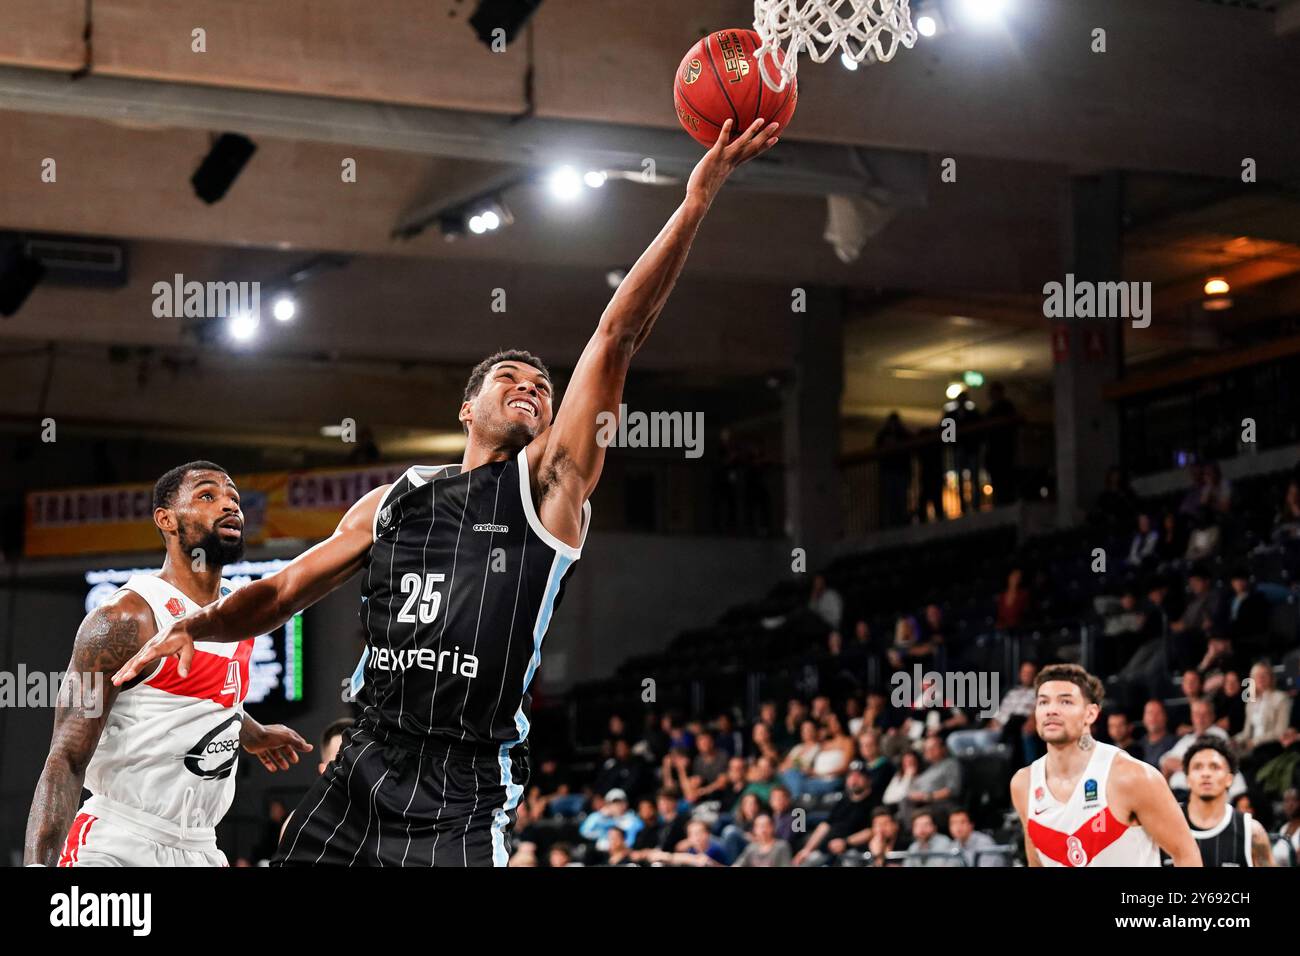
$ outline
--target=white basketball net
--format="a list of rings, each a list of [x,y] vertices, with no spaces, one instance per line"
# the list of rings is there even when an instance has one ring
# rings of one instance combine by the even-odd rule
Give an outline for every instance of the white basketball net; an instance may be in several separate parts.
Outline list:
[[[806,52],[814,62],[823,63],[838,50],[855,61],[861,62],[869,56],[880,62],[890,61],[901,45],[912,49],[918,36],[911,20],[908,0],[755,0],[755,28],[764,43],[755,53],[764,82],[773,90],[780,91],[796,77],[799,54]],[[785,52],[780,68],[767,54],[777,48]]]

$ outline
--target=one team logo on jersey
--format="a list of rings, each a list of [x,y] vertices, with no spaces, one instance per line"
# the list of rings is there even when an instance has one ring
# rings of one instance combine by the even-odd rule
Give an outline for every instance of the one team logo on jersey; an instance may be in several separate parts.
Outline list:
[[[1034,798],[1037,802],[1043,800],[1044,796],[1044,788],[1040,786],[1035,789],[1034,794]]]
[[[178,597],[172,597],[166,602],[165,607],[168,612],[175,618],[182,618],[185,614],[185,608],[183,603]]]
[[[504,534],[509,532],[509,526],[492,523],[473,524],[473,531],[478,532],[488,532]]]
[[[392,517],[391,510],[391,506],[385,506],[379,513],[379,525],[385,527],[390,523]]]

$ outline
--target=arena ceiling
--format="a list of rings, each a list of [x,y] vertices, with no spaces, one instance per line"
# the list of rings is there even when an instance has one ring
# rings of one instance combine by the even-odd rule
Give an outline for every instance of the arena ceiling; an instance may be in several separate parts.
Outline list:
[[[301,288],[302,320],[267,337],[239,373],[273,391],[287,430],[362,381],[384,394],[361,413],[402,429],[427,424],[424,408],[450,406],[466,362],[508,341],[575,356],[609,294],[605,273],[632,261],[671,211],[698,148],[677,129],[668,86],[681,52],[708,29],[750,20],[745,0],[567,0],[547,3],[506,53],[490,53],[466,26],[469,0],[373,0],[362,19],[348,0],[196,0],[7,0],[0,14],[0,231],[121,240],[130,251],[130,283],[115,291],[42,286],[0,330],[8,373],[0,383],[0,416],[24,418],[42,394],[74,419],[146,421],[160,404],[135,360],[103,366],[108,346],[157,370],[203,367],[205,346],[191,327],[149,313],[151,284],[174,275],[273,281],[325,253],[340,260]],[[643,367],[652,373],[753,381],[790,363],[790,289],[818,284],[850,289],[845,411],[872,417],[886,407],[929,409],[953,368],[975,366],[1010,380],[1043,381],[1051,369],[1038,289],[1063,271],[1070,177],[1126,170],[1125,277],[1153,281],[1162,320],[1125,344],[1131,362],[1147,362],[1218,347],[1224,325],[1265,318],[1293,305],[1299,265],[1300,45],[1285,6],[1118,0],[1042,0],[1014,5],[1004,27],[980,34],[957,26],[892,62],[851,73],[833,64],[803,70],[798,117],[771,160],[746,172],[717,203]],[[499,232],[446,242],[434,226],[406,240],[393,232],[490,189],[504,196],[515,222]],[[195,198],[188,179],[220,131],[250,135],[259,150],[224,200],[208,207]],[[824,239],[828,192],[865,198],[880,214],[857,260],[842,263]],[[632,174],[559,208],[535,177],[560,160]],[[1210,317],[1195,308],[1206,273],[1231,270],[1243,309]],[[1244,155],[1257,160],[1260,183],[1250,193],[1234,186]],[[1107,28],[1108,52],[1094,54],[1087,39],[1098,25]],[[505,316],[487,308],[495,288],[511,294]],[[57,183],[39,180],[42,160],[58,160]],[[943,159],[957,159],[957,182],[939,182]],[[114,382],[111,402],[88,384],[98,375]],[[356,160],[357,182],[341,182],[342,160]],[[657,183],[641,181],[644,159],[655,160]],[[192,30],[205,30],[206,53],[192,52]],[[37,349],[62,371],[24,360]]]

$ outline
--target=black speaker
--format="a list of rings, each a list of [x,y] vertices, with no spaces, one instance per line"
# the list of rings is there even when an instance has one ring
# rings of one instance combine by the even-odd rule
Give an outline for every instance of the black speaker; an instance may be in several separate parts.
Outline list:
[[[493,42],[492,32],[498,28],[503,28],[506,42],[511,42],[522,28],[541,5],[542,0],[481,0],[477,9],[468,21],[482,42],[489,45]]]
[[[22,242],[14,239],[0,243],[0,316],[9,317],[16,313],[47,272],[43,263],[26,253]]]
[[[196,195],[206,203],[212,204],[223,198],[257,148],[251,140],[239,134],[227,133],[220,136],[191,179]]]

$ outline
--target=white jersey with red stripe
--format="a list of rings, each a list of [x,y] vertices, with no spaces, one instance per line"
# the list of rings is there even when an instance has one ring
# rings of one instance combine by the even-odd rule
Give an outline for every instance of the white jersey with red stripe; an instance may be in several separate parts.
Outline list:
[[[189,674],[180,678],[177,657],[165,657],[148,678],[118,694],[85,775],[85,786],[93,795],[83,809],[92,815],[110,818],[163,845],[215,848],[215,828],[233,801],[244,699],[249,688],[249,672],[254,640],[235,642],[197,642]],[[141,596],[151,607],[159,630],[202,608],[158,575],[133,575],[122,587]],[[226,595],[235,587],[223,578],[220,593]]]
[[[1129,826],[1116,818],[1109,807],[1107,788],[1110,773],[1115,761],[1136,759],[1114,746],[1096,741],[1090,759],[1073,792],[1064,803],[1056,799],[1046,782],[1046,755],[1031,764],[1027,810],[1027,831],[1043,866],[1094,866],[1144,867],[1160,865],[1159,848],[1140,825]]]

